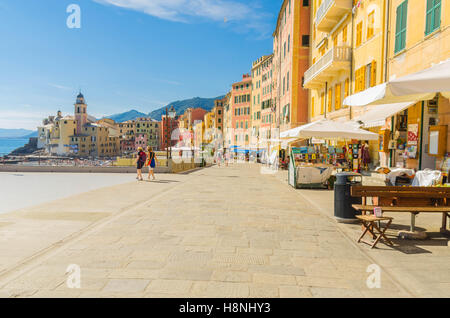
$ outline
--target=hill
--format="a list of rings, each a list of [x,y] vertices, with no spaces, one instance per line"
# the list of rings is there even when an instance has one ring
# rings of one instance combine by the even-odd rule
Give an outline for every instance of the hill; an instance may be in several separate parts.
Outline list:
[[[135,120],[135,119],[143,117],[147,117],[148,115],[144,113],[140,112],[136,110],[132,110],[126,112],[109,116],[105,117],[113,120],[116,122],[120,123],[131,120]]]
[[[37,131],[30,130],[24,129],[4,129],[0,128],[0,138],[26,138],[33,137],[37,136]]]
[[[203,98],[197,97],[190,99],[169,103],[169,105],[165,106],[150,113],[149,116],[154,119],[160,121],[165,113],[166,107],[174,106],[176,111],[177,115],[182,115],[187,108],[202,108],[210,112],[214,105],[214,100],[223,98],[225,96],[221,96],[213,98]]]

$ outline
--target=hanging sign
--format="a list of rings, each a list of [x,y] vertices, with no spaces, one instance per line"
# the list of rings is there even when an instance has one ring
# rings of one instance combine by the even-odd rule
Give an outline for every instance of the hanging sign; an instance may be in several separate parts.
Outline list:
[[[419,124],[409,124],[408,127],[408,137],[407,144],[410,145],[417,145],[418,143]]]

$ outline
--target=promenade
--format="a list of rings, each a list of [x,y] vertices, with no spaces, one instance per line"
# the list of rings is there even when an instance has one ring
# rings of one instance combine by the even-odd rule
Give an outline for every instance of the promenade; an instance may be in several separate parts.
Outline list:
[[[158,175],[158,182],[133,182],[111,186],[0,215],[0,297],[418,297],[450,297],[450,250],[447,239],[439,238],[435,241],[414,242],[414,248],[390,248],[380,244],[379,250],[369,250],[367,246],[354,243],[360,231],[360,226],[338,224],[333,220],[332,191],[293,190],[284,180],[285,174],[261,174],[258,165],[241,164],[228,167],[212,167],[185,174],[170,174]],[[370,289],[367,285],[367,267],[376,263],[381,269],[381,288]],[[81,288],[68,288],[67,280],[73,275],[65,273],[69,265],[79,266]],[[400,247],[403,241],[394,240]]]

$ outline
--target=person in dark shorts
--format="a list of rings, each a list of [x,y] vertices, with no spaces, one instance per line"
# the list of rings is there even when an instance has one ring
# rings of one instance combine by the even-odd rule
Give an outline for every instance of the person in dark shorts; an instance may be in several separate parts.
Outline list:
[[[146,153],[144,152],[142,147],[139,147],[138,150],[137,159],[136,157],[137,171],[137,178],[139,181],[143,181],[142,173],[142,169],[145,164],[146,160]]]
[[[147,147],[147,165],[149,168],[148,180],[150,180],[150,176],[154,177],[153,178],[153,180],[157,180],[156,179],[154,172],[154,168],[156,167],[156,155],[153,151],[152,147]]]

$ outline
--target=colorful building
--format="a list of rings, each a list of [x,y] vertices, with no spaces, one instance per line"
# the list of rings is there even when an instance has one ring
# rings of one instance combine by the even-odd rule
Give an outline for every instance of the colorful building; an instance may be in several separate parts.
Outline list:
[[[252,83],[252,77],[248,74],[244,74],[242,77],[242,81],[234,83],[232,86],[231,97],[231,113],[232,139],[233,139],[232,143],[237,146],[243,148],[249,148],[250,144],[251,124],[251,105]]]
[[[175,130],[177,130],[179,126],[178,122],[178,117],[172,118],[169,117],[164,114],[160,123],[160,150],[165,151],[170,147],[174,147],[177,143],[180,140],[176,140],[172,134]]]
[[[144,147],[149,146],[156,150],[160,149],[160,123],[153,119],[147,117],[145,118],[139,118],[134,121],[135,131],[135,135],[144,134],[147,136],[147,143]]]
[[[274,55],[273,60],[274,65],[273,70],[273,77],[276,100],[276,114],[278,126],[282,132],[283,131],[302,125],[308,122],[308,92],[302,85],[304,73],[308,69],[309,65],[310,19],[310,0],[297,1],[291,0],[284,0],[278,16],[276,29],[273,34],[273,51]]]
[[[397,78],[426,69],[450,58],[450,2],[438,0],[418,1],[407,1],[391,0],[390,4],[389,13],[390,18],[388,24],[390,31],[386,47],[387,53],[387,68],[386,81]],[[389,129],[392,140],[398,135],[406,141],[406,147],[414,148],[415,152],[411,153],[406,157],[401,155],[405,152],[397,148],[380,155],[383,165],[402,166],[418,169],[441,169],[445,158],[449,156],[445,153],[438,155],[429,155],[429,149],[430,131],[440,127],[447,131],[446,153],[450,148],[450,132],[447,127],[450,123],[450,101],[441,94],[437,94],[433,100],[419,101],[406,109],[387,119],[385,125],[382,129]],[[418,136],[417,140],[410,139],[413,135]]]
[[[252,145],[258,146],[261,142],[270,138],[271,127],[276,126],[275,105],[276,96],[274,95],[273,82],[273,55],[263,56],[253,63],[252,70],[253,86],[252,93],[253,97],[252,104]]]

